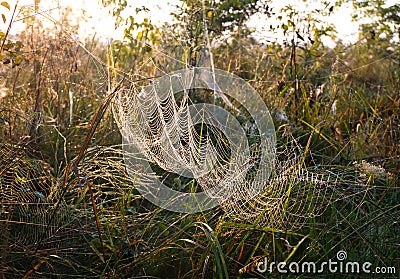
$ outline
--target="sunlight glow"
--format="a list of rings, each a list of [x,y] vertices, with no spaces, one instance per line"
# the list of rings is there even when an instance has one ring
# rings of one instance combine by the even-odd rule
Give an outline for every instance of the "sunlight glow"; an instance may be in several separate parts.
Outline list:
[[[39,9],[37,16],[42,17],[43,25],[49,27],[53,26],[52,20],[44,18],[49,16],[56,22],[60,22],[62,8],[69,7],[71,10],[71,19],[75,24],[79,24],[79,32],[75,34],[80,40],[84,40],[84,38],[96,36],[103,40],[118,39],[122,39],[123,35],[123,28],[115,28],[113,19],[108,8],[104,8],[99,1],[93,0],[89,1],[79,0],[72,1],[66,0],[41,0],[38,5]],[[146,17],[154,24],[159,25],[168,22],[172,22],[173,18],[171,14],[180,3],[178,0],[171,0],[162,4],[158,1],[154,0],[142,1],[132,1],[128,0],[128,8],[124,10],[122,16],[126,17],[133,14],[139,23]],[[315,15],[326,24],[332,23],[335,27],[337,32],[337,37],[347,43],[356,42],[359,23],[351,21],[352,8],[348,3],[339,8],[335,8],[329,16]],[[248,21],[248,26],[256,31],[252,35],[261,42],[274,41],[283,41],[282,34],[270,32],[269,26],[278,24],[276,16],[269,18],[263,14],[256,14]],[[301,14],[306,15],[310,10],[318,8],[324,9],[320,1],[300,1],[282,0],[280,1],[275,1],[270,5],[276,14],[280,14],[279,10],[287,5],[291,5]],[[35,9],[34,0],[18,0],[17,18],[10,31],[10,35],[16,35],[26,28],[22,22],[24,9]],[[11,0],[11,11],[7,11],[5,7],[0,7],[0,11],[6,15],[7,22],[5,24],[1,23],[1,32],[7,30],[11,16],[11,12],[17,1]],[[323,42],[330,46],[335,45],[330,38],[326,37]],[[145,7],[149,10],[146,12],[135,13],[136,8]],[[398,0],[386,0],[387,6],[394,5]],[[332,6],[335,1],[331,0]]]

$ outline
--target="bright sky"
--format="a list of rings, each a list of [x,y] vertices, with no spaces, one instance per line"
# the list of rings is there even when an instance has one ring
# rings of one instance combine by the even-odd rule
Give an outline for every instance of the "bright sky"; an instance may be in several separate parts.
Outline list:
[[[72,8],[74,16],[82,16],[85,10],[84,17],[87,22],[81,22],[81,27],[78,36],[81,40],[86,36],[97,34],[105,39],[120,39],[123,34],[123,30],[114,30],[113,20],[106,8],[103,7],[98,3],[102,0],[41,0],[38,6],[40,13],[50,15],[56,20],[60,19],[59,6],[68,6]],[[131,8],[126,10],[124,15],[134,15],[135,8],[144,6],[150,10],[148,13],[143,14],[136,20],[139,22],[146,16],[155,24],[171,21],[172,17],[170,14],[180,2],[177,0],[169,0],[162,4],[156,0],[127,0]],[[347,42],[355,41],[358,28],[358,24],[351,21],[351,10],[350,6],[345,6],[333,12],[329,18],[322,20],[334,23],[338,32],[338,36]],[[249,26],[255,28],[255,35],[258,39],[263,40],[270,39],[275,40],[277,35],[273,35],[269,30],[270,23],[274,25],[274,20],[263,15],[256,15],[249,21]],[[274,11],[278,12],[280,8],[290,4],[299,11],[305,13],[313,8],[321,7],[320,1],[316,0],[305,1],[283,0],[279,0],[270,5],[275,8]],[[19,0],[19,7],[17,11],[21,9],[33,9],[35,0]],[[7,20],[6,24],[0,23],[1,30],[4,31],[9,22],[11,16],[5,7],[0,6],[0,11],[6,15]],[[18,34],[24,27],[21,21],[17,21],[12,27],[11,34]],[[400,0],[386,0],[387,5],[393,5]],[[43,18],[44,25],[50,25],[50,21],[39,15],[37,16]],[[17,0],[7,0],[11,5],[11,11]],[[329,0],[333,3],[335,0]]]

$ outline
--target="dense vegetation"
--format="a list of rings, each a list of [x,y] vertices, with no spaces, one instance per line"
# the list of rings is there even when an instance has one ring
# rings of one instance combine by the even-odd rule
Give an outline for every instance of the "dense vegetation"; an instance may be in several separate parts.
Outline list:
[[[93,36],[80,43],[72,36],[80,26],[70,24],[71,11],[63,10],[63,19],[50,28],[43,25],[41,16],[32,16],[39,7],[22,9],[27,28],[15,38],[1,32],[0,116],[0,278],[219,278],[284,277],[277,272],[262,274],[256,270],[257,263],[267,257],[269,261],[314,261],[318,263],[335,258],[338,250],[346,250],[348,261],[371,262],[373,267],[396,267],[396,274],[372,275],[378,278],[398,278],[400,271],[400,190],[399,186],[400,126],[400,83],[399,4],[387,8],[381,0],[355,2],[358,18],[369,17],[373,19],[362,26],[357,43],[345,44],[336,38],[334,28],[322,20],[338,6],[325,5],[325,10],[313,10],[311,18],[287,6],[278,26],[271,26],[270,32],[282,32],[284,40],[261,43],[252,37],[252,32],[244,22],[258,11],[270,17],[275,11],[262,1],[183,1],[175,15],[175,23],[155,27],[148,19],[136,23],[135,14],[126,19],[122,15],[127,3],[121,0],[104,0],[103,5],[111,5],[117,24],[125,27],[125,39],[107,44]],[[287,217],[268,223],[251,223],[233,218],[219,207],[201,214],[176,214],[156,207],[144,199],[134,188],[134,181],[126,174],[120,145],[121,137],[111,111],[112,93],[121,88],[147,84],[154,78],[181,68],[204,64],[204,50],[211,46],[215,67],[231,72],[247,80],[260,94],[274,117],[279,150],[284,158],[287,145],[296,146],[302,169],[331,175],[330,196],[319,201],[324,210],[299,225],[294,214],[282,211],[276,214]],[[324,273],[314,277],[354,278],[355,274]],[[337,43],[332,49],[323,44],[323,36],[331,36]],[[290,278],[310,278],[314,273],[285,275]]]

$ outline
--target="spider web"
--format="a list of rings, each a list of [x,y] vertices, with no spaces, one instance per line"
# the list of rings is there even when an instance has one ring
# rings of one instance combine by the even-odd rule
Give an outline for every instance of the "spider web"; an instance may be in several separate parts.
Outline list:
[[[125,155],[133,157],[142,154],[154,170],[150,177],[159,179],[171,187],[181,191],[196,192],[204,191],[207,196],[214,199],[230,216],[251,222],[256,221],[266,223],[273,221],[279,225],[291,216],[308,218],[320,213],[324,205],[317,202],[327,190],[328,180],[321,174],[313,174],[302,167],[299,154],[287,160],[276,160],[272,158],[266,163],[262,161],[263,149],[272,150],[275,143],[267,140],[263,142],[252,117],[240,104],[217,89],[224,86],[216,83],[213,74],[201,77],[211,90],[183,90],[179,96],[173,95],[173,87],[186,88],[194,77],[167,74],[160,66],[153,65],[160,71],[165,73],[171,88],[167,89],[153,84],[143,89],[134,82],[122,89],[113,101],[113,115],[126,142],[133,142],[138,149],[136,153]],[[39,242],[52,237],[63,226],[57,226],[54,219],[63,220],[68,214],[67,208],[58,209],[54,218],[52,211],[59,195],[60,182],[49,173],[48,167],[43,161],[30,159],[22,155],[15,157],[15,147],[3,145],[0,152],[1,166],[9,166],[3,170],[0,180],[1,206],[1,222],[18,227],[12,241],[22,246]],[[210,106],[194,106],[200,100],[206,104],[211,95],[212,104],[218,104],[231,114],[225,119],[231,124],[216,121],[213,115],[215,108]],[[223,127],[242,127],[246,134],[246,140],[232,141],[223,133]],[[98,68],[100,82],[108,80],[105,64],[78,42],[91,58],[91,60]],[[202,64],[214,67],[208,34],[204,34],[207,47],[203,48]],[[155,48],[153,58],[162,57],[179,64],[184,68],[189,67],[185,63],[161,50]],[[150,183],[149,176],[142,168],[134,169],[130,168],[134,176],[140,177],[143,184]],[[293,156],[293,150],[287,150],[284,156]],[[5,226],[1,226],[2,234],[10,230]],[[234,134],[234,129],[230,129],[230,134]],[[52,21],[50,16],[43,15]],[[269,164],[276,166],[270,169]],[[6,161],[14,157],[12,161]]]
[[[58,199],[57,181],[51,173],[49,165],[42,160],[34,159],[27,155],[23,145],[19,146],[2,144],[0,150],[0,165],[4,167],[0,171],[0,232],[2,239],[0,242],[0,246],[4,248],[4,252],[0,258],[3,261],[23,261],[23,251],[35,251],[39,244],[44,248],[51,243],[59,245],[65,236],[65,226],[68,222],[68,209],[63,202],[58,211],[54,213],[54,206]]]
[[[218,91],[224,86],[215,83],[214,75],[207,75],[201,78],[210,89],[185,89],[194,77],[170,74],[161,66],[154,63],[157,70],[164,73],[168,87],[152,84],[144,88],[133,81],[119,91],[113,102],[113,116],[127,144],[135,144],[136,149],[132,150],[116,147],[105,150],[100,147],[86,152],[86,157],[79,169],[82,174],[87,174],[89,180],[101,179],[106,184],[112,186],[111,193],[122,183],[132,188],[149,187],[155,179],[178,191],[191,193],[204,192],[207,197],[217,201],[217,205],[232,219],[277,228],[290,228],[304,226],[310,218],[320,215],[331,201],[331,195],[337,181],[316,168],[306,167],[303,162],[303,155],[293,140],[278,145],[279,153],[265,165],[273,164],[273,168],[262,168],[262,151],[275,148],[275,143],[262,138],[253,118],[238,101]],[[77,232],[88,235],[94,235],[96,231],[90,216],[94,213],[86,209],[75,210],[73,217],[68,214],[75,200],[65,200],[54,214],[54,206],[58,201],[62,183],[51,174],[45,162],[25,156],[24,147],[3,144],[0,149],[0,166],[6,166],[0,173],[0,191],[1,203],[0,214],[2,246],[14,251],[12,262],[23,260],[24,254],[20,251],[33,250],[40,244],[51,243],[52,247],[70,247],[66,240],[77,246],[75,239]],[[245,131],[246,140],[232,141],[223,131],[224,127],[236,127]],[[108,73],[104,63],[88,51],[93,63],[98,67],[99,81],[104,82],[108,81]],[[156,48],[151,60],[162,57],[179,65],[186,70],[191,69],[184,62]],[[69,178],[71,197],[82,195],[82,180]],[[146,160],[150,169],[145,170],[141,165],[134,168],[122,162],[121,155],[141,161]],[[214,116],[216,109],[208,105],[194,106],[200,103],[217,105],[229,113],[225,119],[228,123],[216,120]],[[74,253],[93,254],[92,247],[86,247]],[[173,94],[174,87],[182,88],[180,94]],[[116,195],[123,195],[129,189],[121,189]],[[124,166],[131,172],[129,179],[124,171]],[[97,185],[100,193],[104,185]],[[209,57],[202,57],[203,61],[209,61]],[[98,195],[98,200],[105,199]],[[77,223],[70,223],[72,218]],[[204,52],[212,53],[206,48]],[[234,134],[235,128],[229,131]],[[254,178],[259,174],[259,179]]]
[[[233,218],[241,219],[252,223],[273,224],[278,227],[289,222],[294,226],[301,226],[306,220],[319,214],[329,201],[330,178],[320,174],[315,174],[305,169],[302,165],[300,155],[292,148],[281,152],[280,157],[285,160],[275,160],[275,142],[273,137],[269,138],[260,132],[254,119],[236,100],[225,97],[230,102],[225,102],[220,98],[220,104],[227,114],[217,114],[214,106],[201,105],[197,108],[195,103],[205,99],[208,94],[218,97],[225,93],[220,88],[227,88],[222,84],[213,84],[212,88],[218,88],[221,92],[198,90],[186,90],[194,80],[194,76],[197,70],[203,74],[208,72],[208,76],[201,76],[200,80],[207,82],[213,79],[212,70],[205,72],[197,68],[193,68],[165,75],[162,79],[140,89],[133,85],[119,92],[113,102],[113,114],[124,140],[124,145],[134,145],[136,149],[125,149],[131,158],[142,155],[152,165],[161,168],[157,173],[154,167],[149,171],[142,168],[136,159],[136,164],[127,163],[128,172],[137,179],[136,187],[150,189],[155,178],[173,188],[177,181],[186,180],[186,185],[195,183],[209,197],[217,200],[219,205]],[[223,131],[225,125],[230,133],[237,133],[232,137],[242,139],[234,142]],[[177,175],[172,181],[167,179],[165,173]],[[244,131],[245,139],[241,138],[237,130]],[[226,118],[222,121],[216,120],[216,114]],[[179,98],[173,92],[182,92]],[[185,186],[178,190],[190,190]],[[269,161],[264,159],[265,152]],[[240,94],[247,94],[239,90]]]

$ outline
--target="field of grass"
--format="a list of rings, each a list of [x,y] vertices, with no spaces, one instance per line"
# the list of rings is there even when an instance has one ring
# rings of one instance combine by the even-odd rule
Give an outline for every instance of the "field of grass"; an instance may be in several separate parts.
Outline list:
[[[399,42],[360,33],[360,40],[350,46],[339,42],[334,49],[323,46],[321,41],[305,44],[300,39],[284,45],[277,44],[261,45],[246,34],[236,34],[231,41],[222,41],[212,48],[215,67],[240,76],[256,89],[271,112],[276,130],[278,158],[282,165],[277,166],[268,184],[282,194],[282,202],[272,203],[270,193],[262,193],[256,199],[261,203],[246,205],[250,211],[255,208],[261,212],[251,220],[242,219],[224,204],[206,212],[191,214],[180,214],[161,209],[144,199],[135,187],[135,177],[129,176],[124,162],[121,135],[112,113],[114,93],[120,90],[149,84],[154,78],[190,65],[187,61],[199,53],[175,42],[172,30],[167,27],[149,40],[134,44],[118,42],[108,45],[92,37],[81,43],[74,41],[67,30],[68,22],[59,23],[51,30],[40,25],[40,20],[33,19],[17,39],[2,34],[0,85],[0,278],[400,278],[400,48]],[[318,268],[323,262],[336,261],[340,251],[346,251],[346,262],[371,263],[371,273],[321,272],[280,273],[275,265],[273,272],[260,272],[256,267],[266,259],[270,262],[314,262]],[[387,274],[377,274],[376,266],[387,270]],[[323,181],[315,183],[314,175]]]

